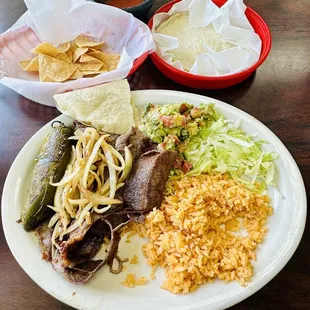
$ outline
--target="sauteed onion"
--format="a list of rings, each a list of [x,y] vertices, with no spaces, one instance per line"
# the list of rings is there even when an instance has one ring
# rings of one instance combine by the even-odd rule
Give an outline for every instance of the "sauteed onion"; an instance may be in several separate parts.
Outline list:
[[[85,222],[91,225],[91,213],[94,212],[101,214],[107,212],[113,204],[120,204],[123,202],[115,198],[115,194],[118,189],[124,186],[124,182],[130,171],[132,166],[132,158],[130,150],[126,147],[124,150],[124,157],[105,140],[110,136],[106,134],[102,135],[94,128],[88,127],[83,131],[78,129],[70,139],[77,140],[76,146],[72,146],[72,153],[70,162],[63,177],[59,182],[50,184],[57,187],[54,199],[54,206],[48,206],[55,212],[54,216],[50,219],[49,227],[54,227],[52,239],[54,245],[59,248],[57,240],[62,241],[64,236],[78,228]]]

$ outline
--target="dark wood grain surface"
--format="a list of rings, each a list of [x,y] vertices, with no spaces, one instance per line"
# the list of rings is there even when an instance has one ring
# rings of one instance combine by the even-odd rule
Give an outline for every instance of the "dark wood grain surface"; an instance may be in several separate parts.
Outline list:
[[[204,91],[189,89],[176,84],[169,80],[158,71],[149,59],[143,65],[130,79],[132,89],[169,89],[187,91],[202,94],[222,100],[251,114],[271,129],[283,142],[296,160],[303,176],[307,192],[310,190],[310,51],[310,0],[249,0],[245,3],[258,12],[266,21],[270,27],[273,39],[272,50],[267,60],[252,77],[241,84],[224,90]],[[15,92],[0,85],[0,193],[8,171],[15,157],[30,137],[41,127],[59,114],[55,109],[36,104],[20,96]],[[310,226],[308,222],[303,238],[296,252],[288,264],[274,279],[258,292],[231,309],[310,309]],[[0,233],[0,309],[10,310],[37,309],[72,309],[47,294],[31,280],[15,261],[6,243],[1,224]],[[22,0],[0,0],[0,32],[5,31],[17,20],[26,9]],[[153,10],[157,8],[167,1],[156,1]]]

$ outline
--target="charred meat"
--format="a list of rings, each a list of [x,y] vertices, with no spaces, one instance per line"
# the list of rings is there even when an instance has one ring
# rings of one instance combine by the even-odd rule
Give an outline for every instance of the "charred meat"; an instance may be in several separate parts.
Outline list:
[[[129,146],[134,161],[140,157],[143,154],[147,152],[156,148],[156,144],[151,141],[148,137],[141,132],[138,128],[132,127],[131,130],[124,134],[118,137],[115,144],[115,148],[119,151],[123,151],[127,145],[128,148]]]
[[[129,177],[126,182],[124,190],[124,202],[127,208],[140,211],[149,211],[155,208],[159,208],[162,202],[165,185],[174,161],[177,156],[177,152],[173,151],[165,151],[161,152],[151,151],[142,155],[135,163]]]
[[[77,218],[71,220],[70,226],[76,225],[75,229],[69,232],[62,239],[54,239],[54,246],[52,246],[52,237],[53,229],[46,224],[42,225],[37,229],[37,233],[43,258],[52,262],[54,269],[70,282],[77,284],[86,283],[103,265],[108,265],[113,273],[120,272],[122,263],[117,255],[120,238],[118,231],[120,227],[132,220],[143,221],[149,211],[160,206],[162,200],[166,182],[177,155],[176,151],[155,151],[156,145],[137,128],[132,128],[129,132],[123,135],[110,137],[105,141],[113,147],[126,159],[126,152],[130,151],[132,158],[132,164],[126,174],[126,179],[121,179],[124,184],[115,191],[114,197],[118,203],[111,206],[103,213],[94,210],[90,212],[88,218],[77,225]],[[106,259],[93,260],[103,244],[105,236],[110,239],[110,246]],[[93,191],[98,197],[98,189],[96,185],[87,189],[89,195]],[[108,180],[110,176],[110,170],[101,171],[104,180]],[[111,267],[116,259],[120,268],[114,271]],[[80,125],[76,124],[82,132],[89,130]],[[118,166],[116,161],[113,167]]]

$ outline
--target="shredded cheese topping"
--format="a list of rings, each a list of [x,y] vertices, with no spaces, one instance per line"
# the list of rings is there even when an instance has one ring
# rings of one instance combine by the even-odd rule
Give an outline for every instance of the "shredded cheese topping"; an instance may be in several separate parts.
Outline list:
[[[91,223],[91,213],[94,212],[101,214],[109,210],[112,204],[121,204],[122,202],[115,198],[115,194],[118,189],[124,186],[124,182],[130,171],[132,166],[132,156],[130,151],[126,146],[124,150],[124,157],[105,140],[109,135],[102,135],[94,128],[88,127],[83,131],[79,129],[68,139],[77,140],[76,146],[72,146],[72,155],[62,180],[56,183],[50,184],[57,187],[54,199],[54,206],[48,206],[55,212],[54,216],[50,219],[49,227],[54,227],[52,241],[55,247],[59,248],[57,240],[62,241],[65,236],[79,227],[85,222]],[[105,180],[105,171],[108,170],[108,178]]]

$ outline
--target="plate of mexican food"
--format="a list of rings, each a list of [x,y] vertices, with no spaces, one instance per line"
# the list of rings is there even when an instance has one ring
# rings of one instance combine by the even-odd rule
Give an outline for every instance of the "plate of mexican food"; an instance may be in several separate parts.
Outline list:
[[[16,158],[7,177],[2,198],[3,225],[6,238],[13,255],[24,270],[37,284],[54,297],[77,309],[220,309],[234,305],[260,289],[282,269],[296,250],[304,230],[307,203],[303,181],[295,161],[280,140],[264,125],[248,114],[226,103],[210,98],[188,93],[163,90],[130,91],[127,81],[123,80],[53,96],[56,104],[62,114],[39,130],[25,145]]]

